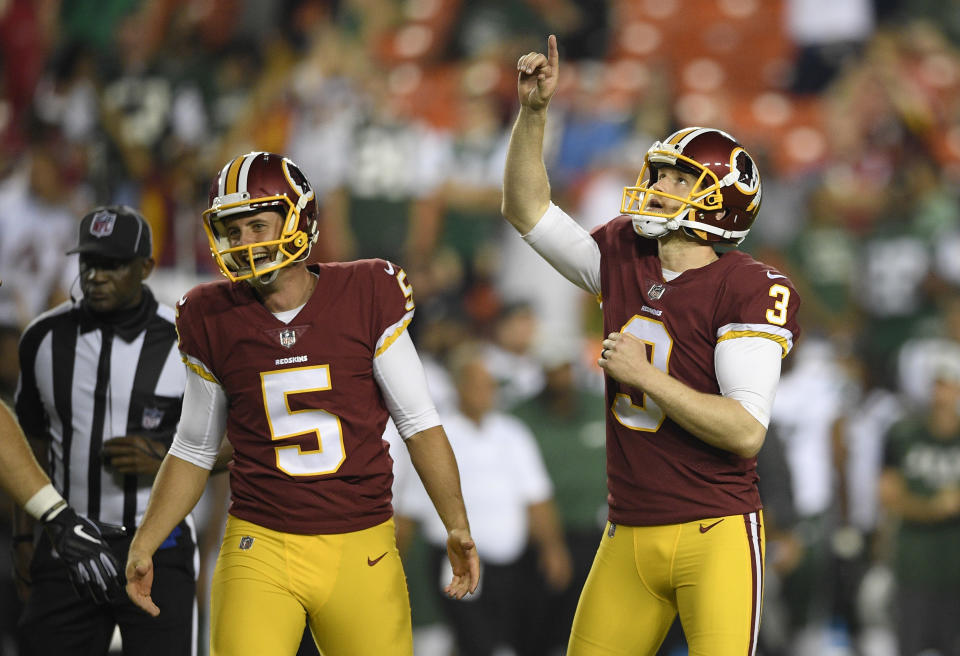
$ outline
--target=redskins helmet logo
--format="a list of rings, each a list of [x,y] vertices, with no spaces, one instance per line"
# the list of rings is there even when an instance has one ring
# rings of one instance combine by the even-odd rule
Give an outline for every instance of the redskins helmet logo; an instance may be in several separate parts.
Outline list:
[[[756,193],[760,184],[760,179],[758,169],[750,155],[742,148],[737,147],[733,152],[731,156],[731,166],[738,174],[737,180],[734,183],[737,189],[743,193],[748,195]]]

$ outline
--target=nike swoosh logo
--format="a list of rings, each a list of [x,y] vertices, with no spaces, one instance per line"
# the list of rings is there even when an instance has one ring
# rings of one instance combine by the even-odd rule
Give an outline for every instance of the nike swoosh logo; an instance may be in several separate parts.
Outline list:
[[[705,527],[702,523],[698,526],[701,533],[705,533],[725,520],[721,519]]]
[[[771,274],[771,272],[766,270],[766,274],[769,279],[785,279],[786,277],[785,275],[775,274]]]
[[[385,553],[375,559],[370,559],[368,556],[367,562],[368,566],[372,566],[371,567],[375,565],[382,559],[387,555],[387,552],[383,552]]]
[[[84,539],[94,543],[99,544],[100,540],[97,538],[86,532],[85,528],[78,524],[73,527],[73,530],[76,535]]]
[[[181,306],[184,305],[187,299],[185,295],[186,294],[182,295],[177,303],[177,305]]]
[[[395,270],[391,262],[387,262],[387,267],[384,268],[384,271],[389,275],[393,275],[395,274]]]

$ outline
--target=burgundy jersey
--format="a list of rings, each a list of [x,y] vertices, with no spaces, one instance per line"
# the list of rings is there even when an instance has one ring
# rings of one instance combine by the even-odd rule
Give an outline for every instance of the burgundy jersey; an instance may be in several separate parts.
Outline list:
[[[663,279],[656,240],[637,237],[629,217],[620,217],[592,231],[601,253],[601,288],[604,334],[627,331],[645,342],[653,364],[694,389],[703,393],[720,394],[714,366],[714,351],[719,341],[748,336],[767,338],[779,343],[785,357],[800,333],[796,318],[800,298],[785,275],[739,251],[726,252],[708,266],[688,271],[668,283]],[[607,457],[610,521],[634,526],[671,524],[750,512],[762,508],[757,488],[756,461],[708,445],[665,416],[662,410],[642,393],[607,376],[606,380],[607,412]]]
[[[382,436],[389,414],[373,373],[373,359],[405,330],[413,314],[413,296],[403,272],[384,260],[364,260],[359,262],[313,265],[309,268],[320,276],[314,292],[297,316],[285,325],[259,302],[248,284],[223,281],[195,286],[178,306],[177,325],[182,355],[195,372],[220,384],[228,397],[227,436],[235,450],[230,471],[231,514],[274,530],[300,534],[340,533],[365,529],[387,520],[391,515],[392,460]]]

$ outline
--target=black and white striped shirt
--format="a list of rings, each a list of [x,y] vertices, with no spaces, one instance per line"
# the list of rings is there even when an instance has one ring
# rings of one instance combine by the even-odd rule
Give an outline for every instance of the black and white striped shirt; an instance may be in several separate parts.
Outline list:
[[[101,455],[103,440],[135,434],[170,442],[179,419],[185,381],[185,369],[178,350],[173,308],[158,304],[146,286],[142,305],[119,323],[105,323],[84,309],[79,302],[66,302],[40,315],[26,327],[20,342],[20,377],[16,397],[16,414],[27,436],[49,439],[50,476],[55,486],[76,511],[93,519],[132,528],[138,525],[146,507],[152,483],[151,476],[122,475],[104,467]]]

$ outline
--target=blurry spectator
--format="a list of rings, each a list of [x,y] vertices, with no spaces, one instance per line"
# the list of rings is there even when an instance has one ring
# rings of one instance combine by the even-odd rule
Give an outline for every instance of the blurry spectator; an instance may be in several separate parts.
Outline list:
[[[99,120],[98,95],[99,74],[93,54],[80,43],[67,43],[54,54],[48,64],[48,70],[38,83],[33,100],[34,111],[46,123],[57,126],[70,142],[88,142],[94,139]]]
[[[538,321],[530,305],[517,302],[503,307],[493,326],[493,340],[484,347],[486,367],[498,384],[499,388],[498,402],[501,408],[511,408],[522,401],[531,398],[543,389],[544,379],[542,367],[535,357],[534,348],[538,333]]]
[[[413,271],[424,265],[435,245],[440,224],[440,205],[437,194],[449,160],[449,134],[411,116],[400,97],[393,93],[384,71],[370,70],[361,82],[364,93],[364,104],[357,108],[340,187],[329,195],[325,218],[335,224],[348,226],[353,246],[350,258],[381,257],[395,262]]]
[[[497,384],[487,369],[483,350],[469,343],[458,348],[451,358],[451,372],[458,391],[459,412],[442,418],[459,465],[464,501],[470,517],[472,535],[481,545],[481,586],[473,596],[459,602],[445,597],[439,585],[434,588],[444,612],[454,632],[459,656],[492,656],[498,648],[511,647],[518,656],[540,653],[540,646],[530,642],[531,626],[522,620],[522,611],[530,596],[518,588],[518,582],[533,580],[531,570],[539,565],[547,590],[563,590],[571,580],[571,562],[552,496],[552,486],[534,437],[521,421],[496,411]],[[425,492],[412,476],[405,479],[413,484],[395,494],[398,545],[404,552],[418,523],[431,547],[432,580],[444,576],[446,530],[435,516]],[[548,594],[543,589],[528,591],[532,594]]]
[[[892,519],[898,520],[893,565],[896,582],[897,620],[900,653],[904,656],[935,653],[944,656],[957,656],[960,652],[960,562],[956,555],[960,539],[960,357],[954,355],[940,359],[936,367],[928,408],[896,424],[888,433],[879,497]]]
[[[849,395],[850,385],[847,373],[839,366],[834,348],[829,342],[812,336],[799,345],[793,361],[787,359],[773,407],[771,423],[777,437],[783,441],[786,458],[791,473],[792,491],[797,518],[796,533],[802,541],[803,558],[797,567],[783,576],[783,593],[790,620],[790,630],[798,644],[799,654],[821,654],[835,612],[831,570],[832,565],[831,536],[838,523],[835,492],[837,477],[834,455],[835,432]]]
[[[764,602],[764,619],[760,626],[759,643],[764,656],[787,655],[792,637],[782,587],[784,578],[790,576],[801,561],[803,554],[802,540],[797,530],[797,515],[793,497],[792,476],[786,454],[784,442],[779,439],[775,425],[768,433],[764,446],[759,453],[757,467],[760,493],[764,503],[765,535],[767,541],[765,565]]]
[[[843,3],[830,0],[789,0],[786,4],[786,16],[788,32],[799,49],[794,73],[793,90],[798,93],[816,93],[822,91],[831,81],[834,75],[856,55],[862,45],[870,36],[874,27],[872,0],[847,0]]]
[[[503,228],[499,212],[502,180],[508,136],[499,99],[491,90],[484,78],[498,73],[493,63],[481,61],[466,69],[460,87],[459,101],[452,138],[450,158],[442,191],[444,209],[442,230],[439,239],[441,243],[452,248],[463,259],[468,279],[488,277],[491,246],[499,240]]]
[[[853,330],[857,316],[852,292],[858,271],[858,244],[842,220],[825,188],[821,186],[813,190],[806,200],[807,222],[786,247],[791,272],[796,282],[804,285],[805,319],[804,327],[809,330],[819,328],[824,331]]]
[[[605,401],[601,393],[579,385],[578,370],[581,353],[577,342],[565,342],[545,338],[537,352],[545,374],[545,386],[538,395],[516,406],[513,411],[534,433],[555,488],[555,499],[563,521],[565,539],[573,560],[573,579],[565,589],[541,594],[546,584],[540,576],[527,588],[535,593],[524,615],[528,618],[527,629],[536,642],[558,654],[565,650],[580,593],[594,558],[606,519],[605,428]]]
[[[839,523],[832,534],[831,545],[835,559],[832,586],[837,599],[834,605],[850,629],[851,637],[859,653],[871,656],[891,656],[896,653],[894,636],[890,629],[889,594],[881,583],[889,578],[877,490],[883,464],[884,437],[891,426],[903,416],[903,402],[882,377],[880,368],[859,358],[839,354],[851,378],[851,397],[834,429],[834,456],[837,473],[836,497]]]
[[[934,371],[939,362],[946,358],[955,357],[960,351],[960,295],[954,292],[939,299],[940,312],[937,320],[930,326],[918,325],[913,336],[902,345],[897,358],[897,367],[899,390],[908,402],[917,407],[925,406],[931,397]]]
[[[58,155],[61,145],[58,134],[41,127],[34,135],[18,175],[5,179],[0,186],[0,280],[5,281],[0,290],[0,395],[11,398],[18,374],[17,357],[17,341],[21,330],[38,314],[66,299],[71,285],[78,273],[76,262],[65,262],[63,255],[74,243],[77,223],[76,216],[70,205],[73,190]]]

